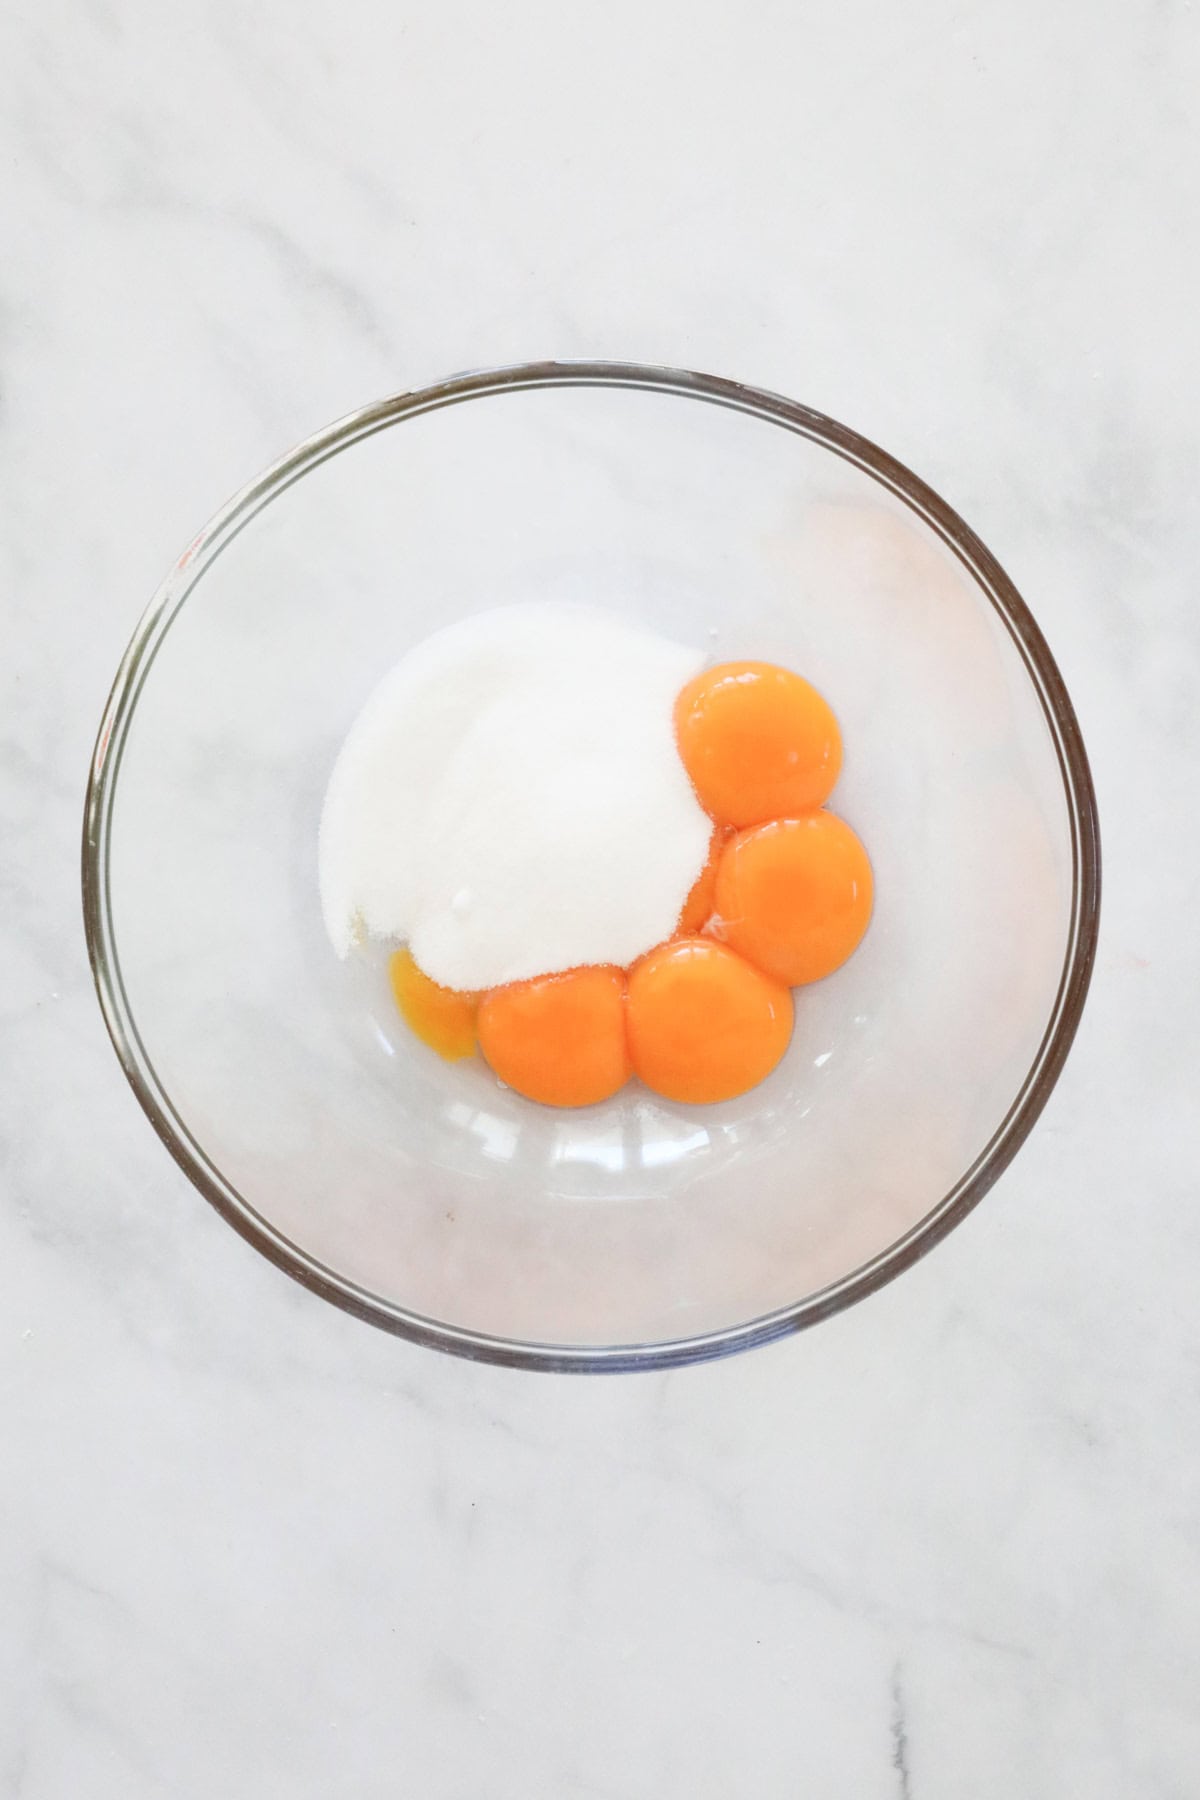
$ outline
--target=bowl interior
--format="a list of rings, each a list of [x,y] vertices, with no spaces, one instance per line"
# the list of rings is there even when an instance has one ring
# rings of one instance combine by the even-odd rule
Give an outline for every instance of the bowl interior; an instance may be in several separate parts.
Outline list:
[[[1059,735],[1029,658],[977,565],[879,471],[862,467],[828,440],[681,390],[542,382],[482,391],[433,410],[380,409],[371,429],[331,434],[266,481],[181,560],[124,680],[113,745],[102,744],[103,968],[117,1040],[188,1167],[262,1247],[378,1319],[465,1348],[550,1346],[569,1355],[746,1336],[752,1321],[799,1316],[922,1227],[1005,1141],[1055,1015],[1078,927],[1075,825]],[[380,674],[438,625],[501,603],[563,598],[603,605],[715,656],[774,659],[801,670],[828,695],[844,727],[845,769],[832,801],[864,838],[876,868],[877,914],[862,949],[838,975],[797,995],[796,1038],[779,1071],[740,1101],[704,1108],[671,1105],[637,1088],[578,1114],[541,1110],[500,1087],[481,1064],[445,1066],[409,1037],[390,1007],[381,954],[340,965],[322,932],[316,881],[316,823],[340,740]]]

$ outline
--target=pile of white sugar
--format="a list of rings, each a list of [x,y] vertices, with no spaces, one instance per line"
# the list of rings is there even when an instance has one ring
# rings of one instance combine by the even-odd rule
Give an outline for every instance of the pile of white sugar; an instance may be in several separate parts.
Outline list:
[[[711,825],[693,793],[676,748],[672,712],[679,690],[704,665],[704,656],[598,611],[567,605],[527,605],[482,613],[443,630],[416,646],[377,687],[356,719],[334,767],[321,819],[319,865],[322,909],[331,940],[342,957],[366,937],[407,942],[419,967],[443,986],[470,991],[590,963],[628,964],[673,932],[684,901],[706,858]]]

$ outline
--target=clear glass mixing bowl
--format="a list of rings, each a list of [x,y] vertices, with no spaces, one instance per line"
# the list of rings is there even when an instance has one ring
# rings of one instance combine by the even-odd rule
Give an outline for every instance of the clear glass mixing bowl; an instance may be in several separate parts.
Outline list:
[[[467,375],[363,409],[302,444],[233,500],[183,553],[136,630],[102,720],[88,792],[83,861],[85,923],[99,995],[118,1056],[151,1122],[195,1185],[258,1250],[312,1289],[371,1322],[442,1349],[513,1364],[595,1370],[679,1363],[756,1344],[832,1313],[909,1266],[977,1203],[1028,1134],[1059,1072],[1081,1014],[1096,942],[1099,878],[1095,798],[1070,700],[1031,614],[990,554],[946,504],[883,451],[807,407],[721,379],[637,365],[543,364]],[[543,1110],[502,1089],[482,1064],[444,1065],[407,1034],[390,1004],[380,955],[341,965],[323,935],[316,882],[316,831],[325,784],[343,735],[382,671],[436,626],[499,603],[585,599],[724,658],[768,658],[798,668],[829,696],[842,722],[847,759],[833,803],[865,839],[877,872],[877,913],[863,948],[835,977],[799,993],[793,1047],[773,1077],[740,1100],[705,1108],[668,1104],[634,1085],[611,1102],[572,1114]]]

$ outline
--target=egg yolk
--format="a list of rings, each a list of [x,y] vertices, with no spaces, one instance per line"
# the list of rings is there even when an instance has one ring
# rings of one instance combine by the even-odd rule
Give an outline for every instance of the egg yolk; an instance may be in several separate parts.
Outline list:
[[[389,961],[389,977],[393,995],[399,1011],[414,1035],[448,1061],[462,1060],[473,1055],[476,1048],[476,1016],[478,996],[441,987],[423,972],[406,948],[394,952]]]
[[[736,1097],[757,1084],[777,1065],[787,1048],[793,1027],[793,1000],[788,988],[759,971],[727,946],[707,938],[692,937],[672,941],[649,953],[629,971],[628,1037],[634,1071],[647,1086],[668,1099],[690,1103],[707,1103]]]
[[[842,751],[838,723],[824,698],[802,677],[779,666],[757,661],[724,664],[700,674],[683,689],[675,705],[676,737],[681,757],[701,804],[715,820],[742,828],[820,806],[831,792],[841,767]]]
[[[626,982],[623,970],[609,966],[593,966],[517,982],[487,992],[478,1012],[479,1045],[487,1061],[500,1080],[529,1099],[560,1107],[588,1105],[609,1098],[628,1080],[631,1070],[626,1034]]]
[[[715,934],[773,979],[794,986],[819,980],[843,964],[860,943],[870,921],[874,880],[865,849],[849,825],[829,811],[817,811],[798,818],[782,818],[736,835],[724,850],[717,873]]]
[[[685,900],[676,929],[676,936],[694,936],[701,931],[714,912],[716,876],[722,852],[732,832],[728,827],[717,826],[712,833],[706,862]]]

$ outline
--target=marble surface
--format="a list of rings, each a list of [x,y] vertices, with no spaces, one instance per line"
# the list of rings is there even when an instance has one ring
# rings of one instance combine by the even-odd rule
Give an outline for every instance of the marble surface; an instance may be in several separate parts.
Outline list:
[[[1197,153],[1200,14],[1187,0],[1061,6],[857,3],[447,6],[48,0],[0,16],[0,599],[3,1103],[0,1114],[0,1794],[7,1800],[429,1795],[430,1800],[850,1795],[859,1800],[1189,1799],[1200,1786],[1200,1352],[1194,795],[1197,781]],[[386,1338],[303,1293],[256,1256],[194,1195],[147,1128],[109,1050],[90,986],[77,903],[78,828],[91,739],[120,650],[160,574],[225,495],[291,442],[359,402],[469,366],[558,354],[691,364],[778,388],[840,416],[909,461],[971,519],[1031,599],[1074,694],[1098,778],[1108,875],[1102,956],[1078,1046],[1041,1125],[993,1196],[943,1247],[881,1295],[796,1340],[715,1367],[612,1381],[516,1374],[458,1363]]]

